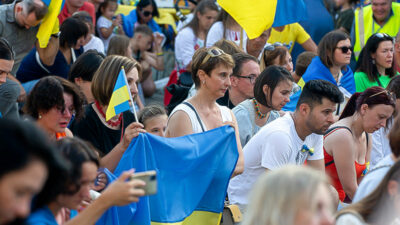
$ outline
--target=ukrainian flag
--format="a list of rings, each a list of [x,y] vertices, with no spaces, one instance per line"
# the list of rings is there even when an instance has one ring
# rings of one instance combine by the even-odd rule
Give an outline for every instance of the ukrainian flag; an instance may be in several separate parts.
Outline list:
[[[106,112],[106,121],[110,120],[113,117],[123,112],[130,110],[129,100],[130,101],[131,100],[131,96],[128,84],[127,82],[124,68],[122,68],[120,72],[116,81],[112,95]]]
[[[306,8],[303,0],[250,0],[246,1],[240,0],[217,0],[220,6],[232,16],[246,32],[249,38],[252,39],[259,37],[263,32],[273,26],[275,27],[298,22],[306,18]]]
[[[142,197],[135,207],[131,207],[132,213],[128,214],[115,214],[108,219],[119,217],[118,223],[109,223],[105,220],[99,221],[96,225],[103,225],[107,224],[120,225],[130,224],[137,225],[218,225],[221,219],[228,182],[236,165],[238,154],[234,129],[228,125],[210,131],[174,138],[165,138],[146,133],[140,135],[133,140],[121,159],[114,173],[117,177],[124,171],[134,168],[136,172],[151,170],[157,170],[158,191],[156,195]]]
[[[43,19],[39,27],[39,29],[36,35],[37,38],[39,43],[40,48],[46,48],[48,44],[51,34],[55,34],[55,33],[59,32],[59,23],[58,16],[64,4],[64,0],[43,0],[43,1],[48,7],[48,11],[44,18]]]

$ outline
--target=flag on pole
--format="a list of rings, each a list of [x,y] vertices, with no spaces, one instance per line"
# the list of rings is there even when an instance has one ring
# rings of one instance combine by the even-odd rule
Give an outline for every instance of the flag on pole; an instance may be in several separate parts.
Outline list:
[[[132,101],[131,92],[130,94],[129,86],[127,82],[124,68],[122,67],[119,74],[115,84],[114,88],[106,113],[106,121],[123,112],[130,110],[129,100],[130,101]]]
[[[306,9],[303,0],[250,0],[246,1],[240,0],[217,0],[220,6],[232,16],[246,32],[249,38],[252,39],[259,37],[263,32],[273,26],[281,26],[302,20],[306,15]]]
[[[55,34],[55,33],[59,32],[59,23],[58,16],[64,4],[64,0],[43,0],[43,2],[47,5],[48,9],[47,13],[43,19],[39,27],[39,29],[36,35],[37,38],[39,43],[40,48],[46,48],[48,44],[51,34]]]
[[[228,183],[237,162],[238,154],[234,129],[228,125],[210,131],[174,138],[164,138],[147,133],[141,134],[133,140],[121,159],[114,172],[117,177],[123,172],[132,168],[137,172],[152,170],[157,170],[157,195],[141,197],[136,206],[131,207],[131,213],[118,213],[110,209],[96,225],[173,225],[218,225],[221,219]],[[107,222],[118,217],[118,223]]]

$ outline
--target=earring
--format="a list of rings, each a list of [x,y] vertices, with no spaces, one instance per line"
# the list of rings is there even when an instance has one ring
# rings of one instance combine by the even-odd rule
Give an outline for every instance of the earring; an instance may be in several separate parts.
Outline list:
[[[203,80],[202,82],[203,86],[205,84],[205,80]]]
[[[375,59],[372,59],[372,64],[375,64]]]
[[[40,113],[38,117],[40,120],[42,117],[42,115]]]

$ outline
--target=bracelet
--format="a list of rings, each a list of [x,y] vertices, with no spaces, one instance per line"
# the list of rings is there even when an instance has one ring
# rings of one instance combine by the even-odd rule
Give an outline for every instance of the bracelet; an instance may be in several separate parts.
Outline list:
[[[163,56],[165,54],[162,52],[160,52],[155,54],[158,56]]]

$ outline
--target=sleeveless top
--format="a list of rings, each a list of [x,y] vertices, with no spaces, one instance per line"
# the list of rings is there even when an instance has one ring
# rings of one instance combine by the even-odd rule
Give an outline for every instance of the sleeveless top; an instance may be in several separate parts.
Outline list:
[[[346,197],[346,194],[340,182],[335,164],[333,157],[326,152],[325,148],[323,148],[324,152],[325,168],[326,174],[331,178],[332,182],[332,184],[338,192],[339,197],[340,201],[344,201]],[[360,164],[355,161],[355,165],[356,175],[357,179],[363,175],[365,170],[367,169],[367,167],[366,163],[362,164]],[[325,133],[324,138],[325,138],[334,132],[340,129],[346,129],[352,133],[352,132],[349,127],[342,126],[339,126],[328,129],[329,130]],[[368,135],[366,135],[367,147],[368,149]]]
[[[183,111],[189,116],[192,126],[193,133],[199,133],[210,130],[205,126],[205,125],[203,121],[202,121],[193,105],[188,102],[189,101],[185,101],[181,104],[174,108],[170,115],[170,118],[175,112],[180,110]],[[230,110],[230,109],[225,106],[221,106],[216,103],[215,104],[219,107],[222,119],[222,122],[231,121],[232,121],[232,116]]]

